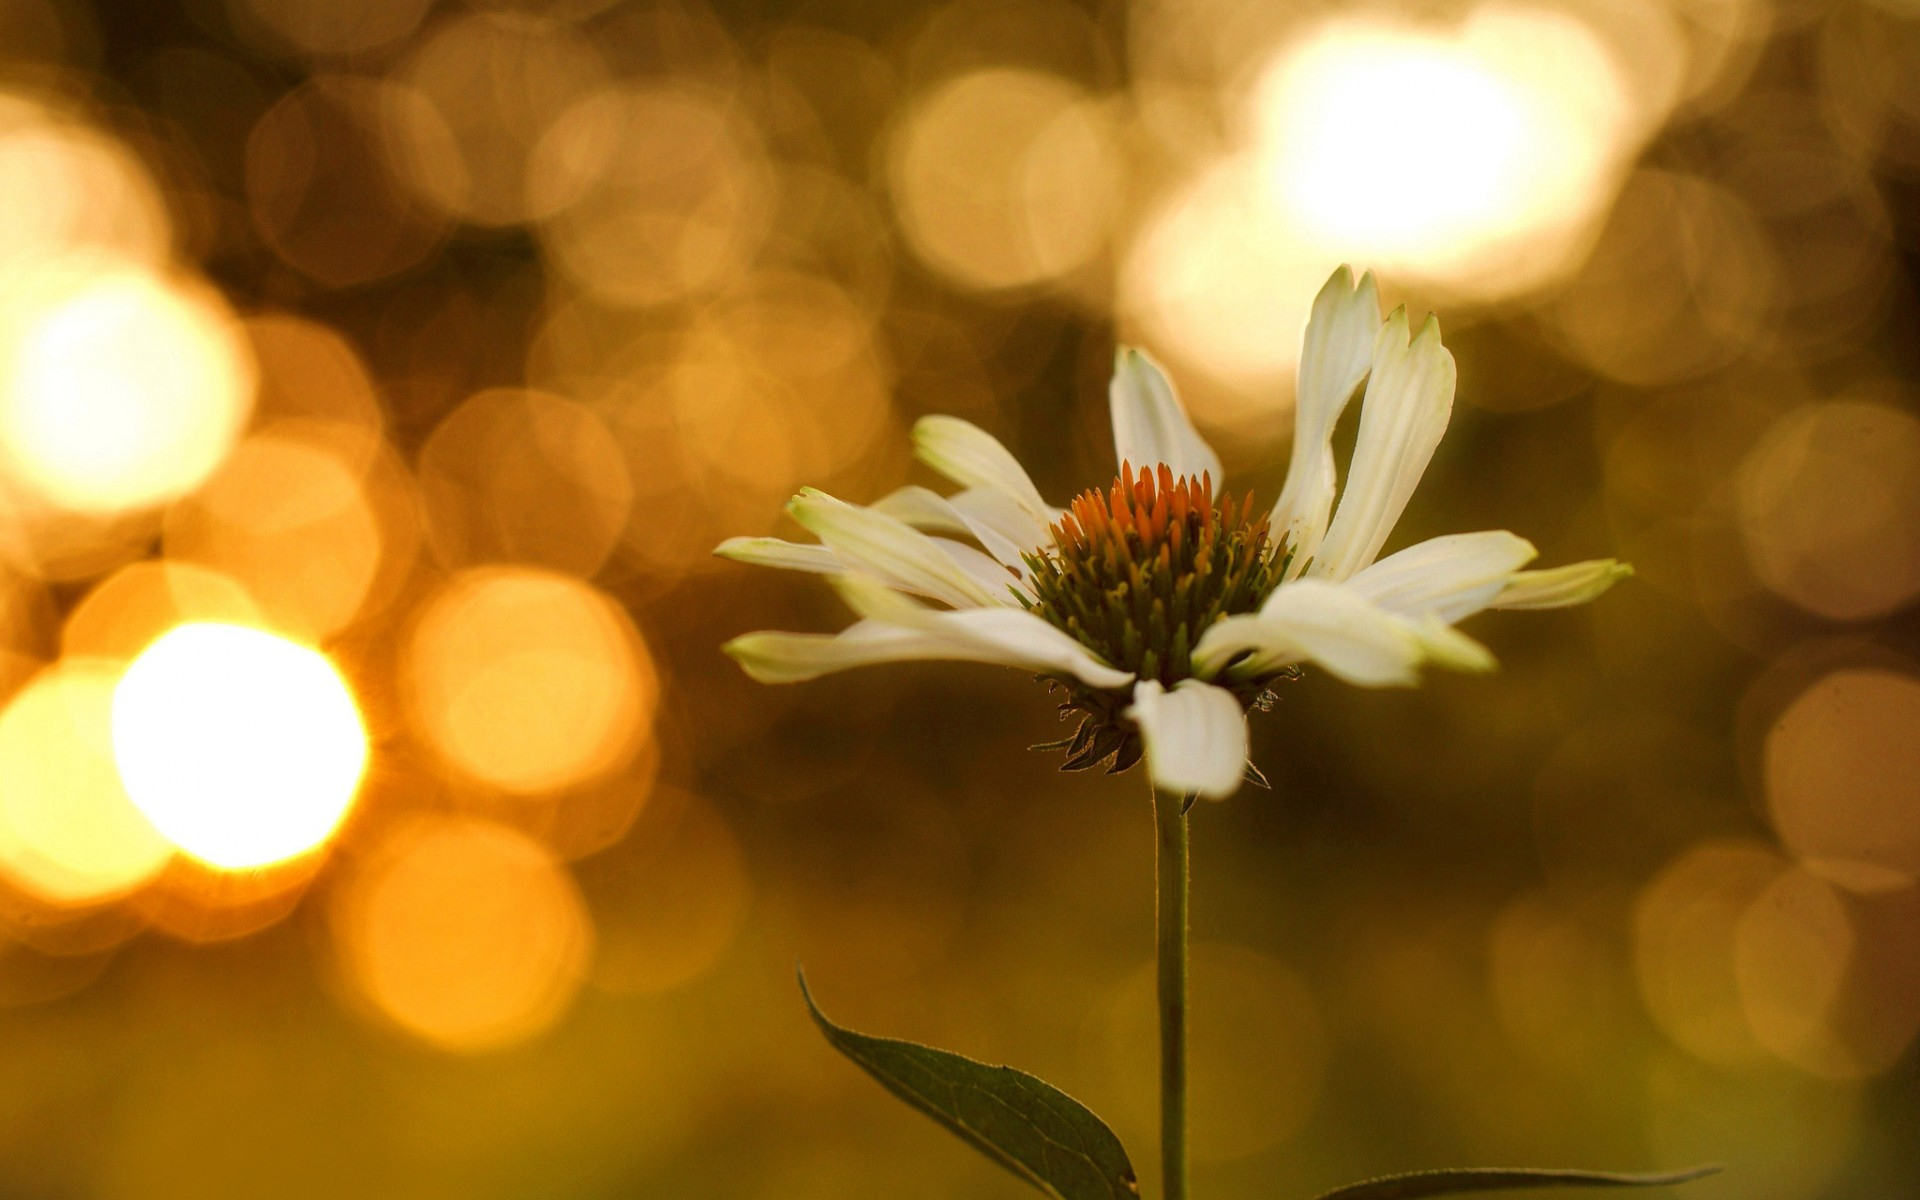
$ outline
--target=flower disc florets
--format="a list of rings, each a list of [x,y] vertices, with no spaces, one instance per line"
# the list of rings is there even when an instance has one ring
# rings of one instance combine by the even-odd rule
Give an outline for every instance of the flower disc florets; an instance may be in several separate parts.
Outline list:
[[[1280,580],[1284,562],[1269,540],[1267,514],[1254,514],[1251,494],[1238,504],[1229,493],[1214,501],[1209,476],[1176,478],[1168,467],[1136,472],[1126,465],[1109,489],[1083,492],[1051,530],[1054,546],[1026,555],[1035,598],[1029,608],[1117,667],[1170,686],[1191,675],[1190,652],[1202,631],[1225,616],[1256,611]]]
[[[1120,474],[1106,490],[1092,489],[1077,497],[1051,531],[1053,544],[1025,556],[1033,595],[1028,608],[1118,668],[1169,687],[1192,675],[1190,652],[1204,630],[1225,616],[1256,611],[1282,579],[1285,557],[1269,536],[1267,513],[1255,512],[1251,494],[1238,502],[1228,493],[1214,500],[1210,475],[1176,477],[1168,467],[1136,471],[1124,462]],[[1129,730],[1118,714],[1126,702],[1063,680],[1071,695],[1063,710],[1086,714],[1080,734],[1069,740],[1069,766],[1098,740],[1106,751],[1129,759]],[[1235,687],[1250,707],[1265,692],[1265,680]],[[1092,765],[1107,756],[1099,753],[1083,764]]]

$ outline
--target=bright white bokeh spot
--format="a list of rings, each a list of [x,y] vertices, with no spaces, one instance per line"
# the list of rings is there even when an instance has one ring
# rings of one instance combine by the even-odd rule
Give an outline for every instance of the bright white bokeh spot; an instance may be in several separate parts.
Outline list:
[[[1442,276],[1485,254],[1585,220],[1606,192],[1603,184],[1620,153],[1628,107],[1618,69],[1593,33],[1575,20],[1553,14],[1488,10],[1457,31],[1355,23],[1330,24],[1275,63],[1257,91],[1256,114],[1269,186],[1276,201],[1307,240],[1342,256]]]
[[[1402,41],[1363,49],[1357,45],[1327,45],[1298,65],[1288,82],[1294,103],[1286,104],[1288,158],[1277,182],[1295,211],[1321,233],[1403,251],[1484,222],[1510,196],[1523,191],[1527,144],[1533,133],[1525,95],[1467,55],[1437,44]],[[1429,110],[1416,116],[1407,103],[1423,96]],[[1413,192],[1406,186],[1416,180],[1425,185]]]
[[[1308,298],[1342,261],[1377,271],[1394,288],[1412,287],[1458,312],[1546,287],[1577,268],[1643,141],[1664,120],[1665,91],[1640,82],[1618,38],[1572,13],[1488,3],[1460,22],[1430,21],[1383,13],[1343,16],[1303,25],[1254,77],[1228,127],[1239,134],[1151,203],[1122,259],[1121,309],[1178,373],[1222,386],[1189,389],[1188,399],[1203,424],[1230,425],[1250,440],[1285,427],[1273,412],[1295,367]],[[1635,49],[1663,63],[1673,48],[1663,41]]]
[[[238,625],[196,623],[178,626],[152,643],[127,669],[113,697],[112,742],[122,779],[137,808],[181,851],[216,867],[241,870],[294,858],[321,846],[346,816],[368,761],[367,734],[353,696],[335,666],[319,652],[263,631]]]
[[[232,445],[251,410],[254,374],[231,315],[213,295],[132,266],[108,268],[55,268],[21,280],[0,303],[0,438],[10,470],[33,491],[63,509],[107,514],[166,501],[196,486],[214,470]]]

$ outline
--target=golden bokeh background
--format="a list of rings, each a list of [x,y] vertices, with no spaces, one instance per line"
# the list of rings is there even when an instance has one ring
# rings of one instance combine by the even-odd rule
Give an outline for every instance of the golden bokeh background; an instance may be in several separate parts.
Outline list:
[[[97,1199],[1014,1196],[1021,1186],[891,1099],[817,1040],[792,984],[797,959],[836,1018],[1034,1070],[1105,1114],[1152,1178],[1151,827],[1142,780],[1063,775],[1024,746],[1055,736],[1046,696],[1018,674],[957,665],[874,670],[778,690],[750,685],[716,648],[747,628],[833,628],[843,617],[825,588],[712,559],[722,537],[789,533],[780,505],[802,483],[863,499],[918,481],[905,430],[924,413],[957,413],[1002,435],[1056,500],[1111,473],[1103,381],[1117,339],[1153,349],[1242,484],[1277,492],[1305,307],[1335,263],[1376,268],[1391,302],[1440,310],[1461,369],[1455,425],[1400,536],[1513,526],[1558,560],[1618,553],[1639,575],[1589,610],[1477,626],[1504,669],[1391,694],[1306,679],[1255,725],[1255,757],[1274,783],[1196,814],[1194,1016],[1197,1189],[1218,1199],[1297,1196],[1386,1170],[1484,1162],[1634,1168],[1725,1162],[1698,1200],[1894,1200],[1920,1191],[1920,291],[1920,5],[1910,0],[915,0],[154,0],[0,0],[0,1193]]]

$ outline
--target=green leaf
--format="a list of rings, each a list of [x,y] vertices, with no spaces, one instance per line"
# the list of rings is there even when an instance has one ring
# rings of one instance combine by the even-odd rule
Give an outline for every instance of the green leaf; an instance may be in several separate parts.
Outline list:
[[[901,1099],[917,1108],[1039,1190],[1060,1200],[1135,1200],[1139,1193],[1133,1168],[1120,1141],[1102,1121],[1080,1103],[1036,1077],[1004,1066],[991,1066],[952,1053],[901,1040],[870,1037],[834,1025],[815,1004],[801,972],[800,987],[812,1017],[832,1045]]]
[[[1348,1185],[1322,1194],[1315,1200],[1414,1200],[1451,1194],[1562,1187],[1641,1187],[1680,1184],[1719,1172],[1719,1165],[1710,1165],[1677,1172],[1652,1174],[1632,1174],[1571,1170],[1510,1168],[1470,1168],[1427,1170],[1387,1176]]]

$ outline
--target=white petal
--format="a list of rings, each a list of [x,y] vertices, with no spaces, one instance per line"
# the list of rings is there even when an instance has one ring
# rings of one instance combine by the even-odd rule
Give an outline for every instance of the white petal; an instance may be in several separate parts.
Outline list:
[[[1156,786],[1170,793],[1221,799],[1236,791],[1243,777],[1248,756],[1248,725],[1240,702],[1227,690],[1189,678],[1168,691],[1154,680],[1141,681],[1135,688],[1133,703],[1124,714],[1140,728],[1150,773]]]
[[[1336,514],[1307,574],[1342,581],[1373,561],[1405,507],[1445,431],[1454,395],[1455,369],[1452,357],[1441,343],[1437,320],[1431,317],[1409,344],[1405,309],[1396,310],[1379,332],[1363,404],[1353,460]]]
[[[1296,573],[1317,550],[1327,528],[1336,481],[1331,441],[1335,427],[1354,390],[1367,375],[1381,323],[1375,281],[1370,271],[1355,286],[1350,267],[1343,265],[1332,275],[1316,297],[1304,335],[1297,377],[1294,436],[1287,479],[1271,516],[1272,528],[1286,540],[1294,555],[1291,573]]]
[[[1432,614],[1451,624],[1488,606],[1507,584],[1508,578],[1538,554],[1530,542],[1504,530],[1441,536],[1407,548],[1378,561],[1352,577],[1345,586],[1391,611],[1410,616]]]
[[[820,545],[794,543],[771,537],[734,537],[722,542],[713,552],[716,556],[747,564],[825,574],[838,574],[845,568],[829,549]]]
[[[810,680],[826,674],[862,666],[909,661],[1002,661],[977,647],[942,638],[938,634],[875,621],[863,621],[836,635],[776,632],[756,632],[737,637],[723,646],[724,651],[739,662],[750,677],[761,683],[789,683]]]
[[[1235,667],[1236,673],[1256,674],[1301,661],[1311,661],[1345,681],[1362,686],[1407,686],[1417,682],[1417,668],[1428,653],[1412,622],[1390,613],[1340,585],[1309,579],[1280,585],[1257,614],[1230,617],[1207,629],[1195,647],[1193,657],[1197,673],[1210,678],[1226,667],[1236,654],[1250,652],[1249,658]]]
[[[970,545],[947,538],[935,537],[931,541],[965,572],[984,586],[1004,605],[1018,602],[1011,590],[1020,584],[1021,577],[1001,562]]]
[[[1631,565],[1612,559],[1582,561],[1557,568],[1515,573],[1493,602],[1491,607],[1511,609],[1548,609],[1588,603],[1634,572]]]
[[[975,488],[964,491],[950,498],[950,506],[969,531],[987,551],[1002,563],[1025,575],[1024,555],[1039,549],[1052,541],[1047,524],[1057,516],[1051,509],[1045,519],[1037,518],[1002,494],[986,489]]]
[[[1030,612],[1020,608],[1004,607],[975,609],[938,614],[944,625],[959,629],[979,644],[993,646],[1008,657],[998,659],[1042,673],[1070,675],[1095,688],[1120,689],[1133,681],[1134,675],[1110,666],[1068,634]]]
[[[805,489],[788,504],[788,511],[849,568],[870,573],[888,584],[938,599],[956,607],[1003,604],[1007,601],[960,567],[932,538],[891,516],[841,501],[813,489]]]
[[[1096,688],[1113,689],[1126,687],[1135,677],[1106,664],[1069,635],[1024,609],[1011,607],[936,611],[871,579],[852,574],[835,580],[835,587],[859,616],[912,629],[967,652],[952,657],[1000,663],[1037,672],[1074,677]]]
[[[1427,662],[1452,670],[1467,673],[1488,673],[1497,669],[1497,661],[1491,651],[1471,637],[1453,627],[1438,615],[1431,613],[1409,620],[1409,625],[1421,646]]]
[[[918,458],[963,487],[982,489],[1000,494],[1043,523],[1051,511],[1017,458],[994,437],[968,421],[949,416],[936,415],[922,418],[913,427],[913,440]]]
[[[908,485],[897,489],[872,504],[870,508],[926,532],[966,535],[970,532],[967,524],[954,509],[949,500],[928,488],[916,485]]]
[[[1216,496],[1224,481],[1219,457],[1195,429],[1164,372],[1143,350],[1123,346],[1117,353],[1110,389],[1111,417],[1118,461],[1132,466],[1136,471],[1166,464],[1176,475],[1197,477],[1209,473]]]

